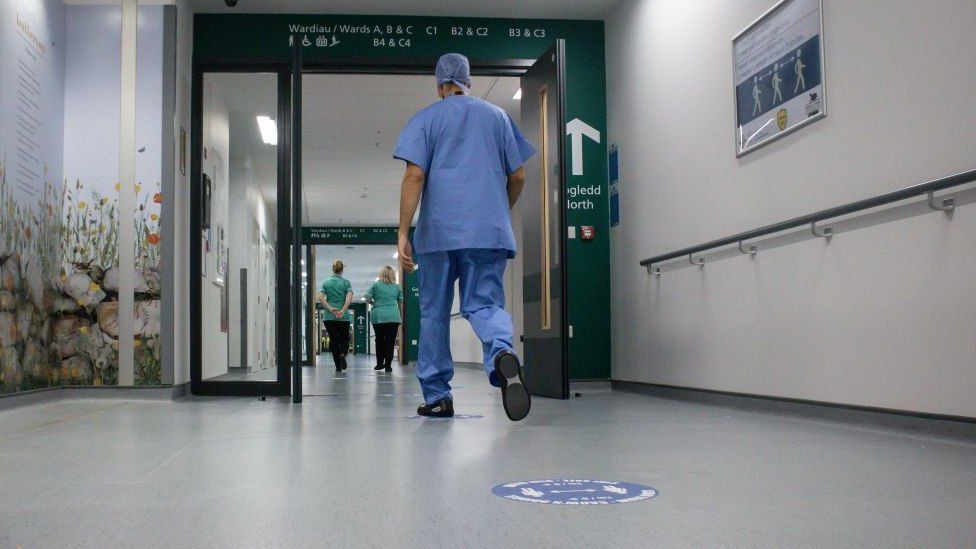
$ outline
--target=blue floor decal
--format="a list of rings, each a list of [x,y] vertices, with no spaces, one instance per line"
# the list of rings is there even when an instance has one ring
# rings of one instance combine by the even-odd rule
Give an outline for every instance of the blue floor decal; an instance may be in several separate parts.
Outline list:
[[[655,497],[659,493],[653,488],[638,484],[615,481],[551,479],[547,480],[519,481],[492,487],[492,493],[500,497],[517,501],[541,504],[562,505],[600,505],[628,503],[646,500]]]

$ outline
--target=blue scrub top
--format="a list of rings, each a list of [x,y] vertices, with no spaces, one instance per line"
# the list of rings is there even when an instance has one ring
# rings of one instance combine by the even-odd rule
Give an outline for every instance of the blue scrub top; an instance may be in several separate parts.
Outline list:
[[[394,157],[417,165],[424,171],[426,178],[413,246],[416,254],[474,248],[506,249],[510,258],[515,256],[516,248],[507,193],[507,176],[516,170],[536,152],[509,116],[501,109],[481,99],[465,95],[452,95],[418,112],[408,123],[400,135]]]

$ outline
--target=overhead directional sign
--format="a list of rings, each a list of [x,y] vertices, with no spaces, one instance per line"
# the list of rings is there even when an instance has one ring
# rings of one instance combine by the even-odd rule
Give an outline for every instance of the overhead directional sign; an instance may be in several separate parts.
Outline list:
[[[571,136],[572,154],[572,175],[577,176],[584,174],[583,150],[583,139],[584,135],[597,143],[601,143],[601,135],[599,131],[584,122],[577,117],[567,124],[567,135]]]

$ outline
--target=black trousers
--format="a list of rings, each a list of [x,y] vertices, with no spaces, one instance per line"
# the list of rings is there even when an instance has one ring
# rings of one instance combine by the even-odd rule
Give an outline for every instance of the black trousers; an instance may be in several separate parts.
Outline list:
[[[330,320],[325,322],[326,330],[329,336],[329,348],[333,358],[336,367],[340,367],[344,366],[343,357],[347,354],[349,345],[349,331],[350,323],[346,321]]]
[[[377,365],[389,368],[392,364],[399,323],[393,323],[379,323],[373,325],[376,336],[376,343]]]

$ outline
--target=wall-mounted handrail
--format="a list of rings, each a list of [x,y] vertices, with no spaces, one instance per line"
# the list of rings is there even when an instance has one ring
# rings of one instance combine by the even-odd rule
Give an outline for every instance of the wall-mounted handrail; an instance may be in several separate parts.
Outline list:
[[[831,208],[803,216],[682,249],[641,260],[640,265],[648,268],[649,272],[652,265],[713,249],[761,237],[799,227],[808,226],[814,227],[816,222],[826,220],[896,202],[910,198],[969,183],[976,182],[976,170],[968,171],[908,187],[866,199]],[[954,202],[943,202],[946,207],[939,209],[950,210]],[[930,206],[933,200],[930,195],[929,200]]]

